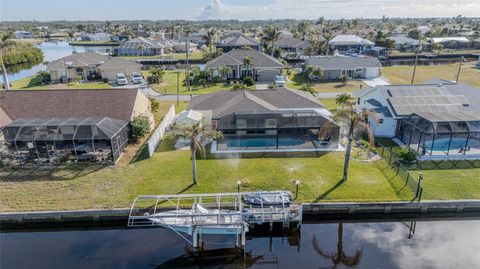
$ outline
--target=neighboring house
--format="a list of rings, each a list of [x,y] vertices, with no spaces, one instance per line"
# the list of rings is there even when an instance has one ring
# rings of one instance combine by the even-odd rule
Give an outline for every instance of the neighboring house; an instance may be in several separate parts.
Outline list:
[[[394,36],[391,36],[387,38],[395,42],[395,49],[403,51],[412,51],[416,50],[419,46],[419,40],[414,39],[407,37],[404,35],[398,35]]]
[[[283,29],[279,31],[280,33],[281,38],[293,38],[294,36],[295,35],[291,32],[285,29]]]
[[[295,56],[302,55],[304,50],[308,48],[309,47],[307,42],[297,39],[293,37],[283,37],[276,41],[275,41],[274,45],[275,47],[280,49],[286,53],[286,55],[291,55],[293,54]]]
[[[133,72],[140,72],[140,64],[135,62],[112,57],[92,52],[83,52],[81,53],[76,53],[51,62],[47,66],[46,72],[49,72],[52,82],[64,82],[77,79],[79,77],[83,80],[96,80],[104,78],[108,79],[110,81],[116,79],[116,73],[123,73],[127,76]]]
[[[378,123],[371,119],[371,127],[375,136],[395,138],[400,142],[419,152],[423,157],[440,158],[464,156],[480,158],[480,91],[470,86],[453,83],[449,81],[434,79],[425,84],[407,85],[387,85],[364,89],[353,94],[357,99],[356,108],[359,112],[364,109],[377,111]]]
[[[15,33],[14,34],[16,39],[26,39],[33,38],[36,36],[31,33],[32,32],[26,31],[15,31]]]
[[[375,45],[372,41],[362,38],[356,35],[338,35],[333,38],[329,41],[329,46],[336,50],[340,52],[354,51],[358,52],[362,52],[367,50],[371,48]]]
[[[112,40],[111,35],[107,33],[85,33],[87,34],[82,34],[80,37],[82,41],[102,41],[107,42]]]
[[[235,90],[212,93],[195,97],[189,105],[188,109],[202,113],[207,123],[211,123],[213,128],[222,132],[223,136],[212,144],[212,153],[247,152],[288,152],[321,151],[334,150],[338,149],[339,133],[339,127],[334,122],[329,111],[312,95],[306,92],[281,88],[276,90],[259,90],[255,91]]]
[[[321,68],[323,71],[323,77],[316,79],[329,80],[338,80],[345,76],[350,79],[373,78],[379,77],[382,66],[377,57],[359,57],[337,56],[313,56],[306,61],[304,68],[311,65]]]
[[[480,55],[479,58],[476,64],[476,67],[480,69]]]
[[[137,37],[137,38],[127,41],[115,49],[118,56],[153,56],[157,55],[162,56],[164,55],[168,47],[163,41],[156,40],[149,38],[141,37]]]
[[[468,48],[472,45],[471,44],[470,40],[465,37],[440,37],[436,38],[431,38],[430,40],[433,46],[435,44],[440,44],[446,49],[463,49]]]
[[[187,45],[185,42],[171,41],[170,42],[172,50],[173,51],[177,53],[185,53],[187,49]],[[197,51],[198,49],[198,45],[194,43],[190,42],[188,42],[188,49],[189,53],[193,53]]]
[[[241,79],[247,76],[253,77],[256,81],[267,82],[272,82],[275,76],[281,73],[281,71],[284,67],[284,65],[274,58],[261,52],[254,50],[232,50],[206,63],[206,70],[212,70],[214,76],[221,76],[219,69],[224,66],[230,67],[231,71],[227,78],[232,79]],[[245,58],[252,58],[252,64],[245,64]]]
[[[234,32],[224,36],[217,44],[217,48],[219,48],[223,50],[223,52],[228,52],[232,50],[241,49],[245,48],[246,47],[250,47],[251,49],[259,51],[261,45],[256,40],[245,35],[241,33]]]
[[[384,58],[389,56],[391,52],[391,49],[383,47],[376,46],[366,51],[366,54],[372,56],[376,57],[380,57],[380,58],[384,57]]]
[[[2,155],[2,161],[19,164],[30,161],[46,163],[86,161],[105,162],[116,162],[127,145],[129,137],[129,122],[138,116],[144,116],[148,118],[152,130],[154,123],[149,100],[140,90],[124,89],[95,89],[93,90],[41,90],[7,91],[0,92],[0,141],[7,143],[10,154],[4,159]]]

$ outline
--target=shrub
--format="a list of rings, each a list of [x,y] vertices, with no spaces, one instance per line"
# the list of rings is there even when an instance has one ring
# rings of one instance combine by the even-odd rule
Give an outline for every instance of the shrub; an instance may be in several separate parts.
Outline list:
[[[141,116],[136,116],[130,123],[132,130],[131,142],[135,143],[137,142],[147,134],[149,130],[149,122],[147,117]]]
[[[268,86],[269,89],[275,89],[276,87],[275,83],[273,82],[271,82]]]
[[[315,90],[314,90],[312,85],[308,83],[305,83],[301,85],[300,90],[308,92],[312,94],[315,94]]]
[[[224,82],[224,79],[222,77],[216,76],[212,78],[212,82],[215,83],[220,83]]]
[[[157,112],[159,108],[160,104],[159,103],[156,99],[151,98],[150,101],[151,108],[152,112]]]
[[[147,76],[147,82],[148,84],[152,84],[157,83],[157,79],[155,77],[151,76]]]
[[[417,159],[418,155],[418,152],[415,151],[410,148],[401,148],[399,152],[398,152],[400,160],[404,161],[405,162],[413,162]]]
[[[232,85],[232,89],[235,90],[242,90],[247,89],[247,86],[245,84],[238,82],[234,82]]]
[[[105,83],[109,83],[109,79],[107,78],[102,78],[102,82]]]
[[[254,79],[252,78],[254,77],[248,76],[247,76],[243,78],[243,84],[245,84],[247,86],[253,86],[255,83]]]

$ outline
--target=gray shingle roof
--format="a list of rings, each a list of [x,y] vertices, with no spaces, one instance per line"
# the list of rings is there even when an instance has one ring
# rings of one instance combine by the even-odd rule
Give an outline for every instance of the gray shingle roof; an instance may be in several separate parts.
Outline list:
[[[331,45],[345,45],[349,44],[366,45],[371,45],[375,44],[371,41],[360,37],[356,35],[338,35],[331,39],[332,40],[328,43]]]
[[[188,109],[204,111],[212,111],[212,118],[217,119],[233,113],[260,113],[273,112],[286,109],[324,109],[323,105],[312,95],[306,92],[286,89],[279,89],[277,90],[258,90],[254,91],[234,90],[207,94],[195,97],[189,105]]]
[[[397,36],[391,36],[387,38],[390,40],[396,41],[394,42],[397,44],[404,44],[413,45],[417,45],[419,41],[415,39],[414,39],[401,35]]]
[[[329,57],[331,56],[313,56],[308,59],[305,64],[306,66],[311,65],[318,66],[326,70],[348,69],[367,68],[377,67],[381,68],[382,66],[378,58],[374,57],[353,57],[335,56]]]
[[[291,37],[286,37],[278,40],[274,42],[275,47],[284,48],[288,47],[293,48],[307,48],[309,44],[304,41]]]
[[[284,65],[274,58],[268,55],[258,51],[254,50],[232,50],[206,63],[206,68],[218,68],[222,66],[231,65],[229,66],[243,65],[245,57],[251,57],[253,60],[253,68],[259,69],[260,68],[283,68]]]
[[[242,34],[237,34],[233,35],[230,35],[226,37],[222,40],[220,44],[216,45],[219,47],[226,46],[234,46],[238,47],[249,46],[259,46],[260,44],[256,41],[253,39]]]
[[[74,68],[79,67],[87,67],[90,65],[99,65],[109,60],[110,57],[100,54],[93,52],[81,52],[79,53],[74,53],[70,55],[54,61],[50,62],[47,66],[47,70],[55,70],[64,69],[65,66]]]
[[[100,68],[124,68],[129,67],[140,68],[141,65],[139,63],[132,61],[126,60],[119,58],[112,58],[100,65]]]

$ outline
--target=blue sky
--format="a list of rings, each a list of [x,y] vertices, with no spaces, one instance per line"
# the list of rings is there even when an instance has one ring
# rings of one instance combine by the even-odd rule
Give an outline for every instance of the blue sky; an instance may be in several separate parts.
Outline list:
[[[238,19],[242,20],[283,18],[312,19],[322,16],[329,18],[358,18],[362,17],[377,18],[384,16],[393,17],[447,17],[459,15],[468,16],[480,16],[480,0],[82,0],[78,1],[68,0],[0,0],[0,20],[4,21],[9,20],[102,20],[129,19],[150,19],[154,20],[169,19],[186,19],[190,20],[205,19]]]

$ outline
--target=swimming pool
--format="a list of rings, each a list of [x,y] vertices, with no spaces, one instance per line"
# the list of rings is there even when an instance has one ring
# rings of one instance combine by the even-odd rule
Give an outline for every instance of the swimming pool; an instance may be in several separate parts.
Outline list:
[[[228,148],[276,148],[277,144],[277,139],[273,137],[264,137],[266,138],[258,137],[252,138],[230,139],[225,139],[225,143]],[[305,141],[300,139],[294,138],[285,137],[278,139],[278,146],[280,147],[289,146],[287,147],[302,145]]]
[[[450,145],[450,150],[458,150],[466,146],[467,140],[466,138],[452,138],[450,143],[450,138],[444,138],[442,139],[437,139],[433,141],[425,141],[426,149],[430,150],[432,146],[432,142],[434,143],[433,150],[436,151],[447,151],[449,147],[449,143]],[[480,144],[478,141],[470,139],[468,142],[468,146],[473,147],[478,147]]]

